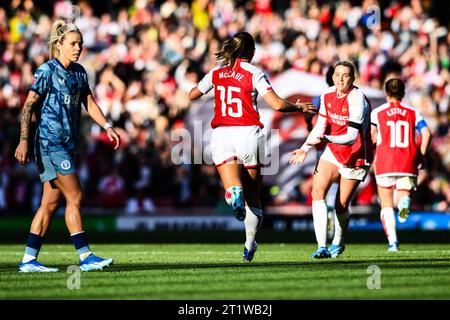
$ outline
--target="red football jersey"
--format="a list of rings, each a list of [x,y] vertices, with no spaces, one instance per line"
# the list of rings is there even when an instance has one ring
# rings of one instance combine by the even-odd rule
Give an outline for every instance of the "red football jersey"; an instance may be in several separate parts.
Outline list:
[[[413,108],[402,103],[385,103],[372,111],[371,118],[371,123],[377,127],[376,153],[374,163],[376,176],[412,176],[417,175],[419,138],[416,132],[416,128],[420,131],[426,124],[423,118],[418,111]]]
[[[198,85],[198,89],[204,94],[214,88],[215,103],[214,110],[215,114],[211,124],[212,128],[223,126],[251,126],[255,125],[263,127],[261,122],[256,103],[258,93],[263,96],[272,89],[266,75],[260,69],[241,59],[237,59],[234,68],[230,66],[217,66],[205,75]]]
[[[350,122],[360,130],[355,141],[352,145],[344,145],[332,143],[326,144],[330,149],[337,160],[342,164],[349,167],[370,165],[373,159],[373,152],[371,144],[371,136],[369,126],[371,106],[367,99],[359,88],[355,86],[345,95],[341,97],[337,97],[336,87],[334,86],[329,88],[321,97],[321,105],[319,114],[327,117],[327,123],[324,134],[333,136],[338,135],[346,135],[349,123]]]

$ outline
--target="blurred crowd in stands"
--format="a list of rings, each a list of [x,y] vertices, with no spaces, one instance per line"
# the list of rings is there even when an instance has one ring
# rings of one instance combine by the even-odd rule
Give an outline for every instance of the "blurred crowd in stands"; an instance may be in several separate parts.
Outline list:
[[[0,3],[0,214],[31,213],[39,206],[41,186],[34,160],[25,166],[19,165],[13,155],[19,139],[20,113],[36,68],[48,59],[47,41],[52,22],[59,17],[68,18],[73,4],[79,6],[81,14],[75,21],[84,36],[84,49],[79,61],[88,72],[91,89],[103,111],[120,131],[123,146],[115,152],[101,129],[85,116],[82,120],[82,136],[79,161],[79,174],[85,194],[84,205],[108,208],[122,208],[125,213],[153,214],[161,207],[209,206],[214,207],[224,205],[223,192],[214,165],[175,165],[171,160],[171,131],[184,126],[184,116],[191,105],[186,94],[216,62],[214,54],[223,40],[242,29],[252,33],[258,42],[253,62],[272,78],[291,68],[324,76],[328,66],[341,59],[353,59],[358,69],[357,83],[381,89],[386,76],[397,75],[407,81],[407,101],[422,112],[433,133],[433,139],[426,170],[416,196],[416,210],[450,211],[450,136],[449,132],[450,78],[450,42],[448,5],[437,7],[437,1],[319,1],[299,0],[285,1],[179,0],[157,1],[153,0],[65,1],[12,0]],[[310,205],[311,182],[307,179],[298,186],[291,199],[278,201],[273,186],[265,186],[264,205],[293,203]],[[363,186],[353,204],[377,205],[376,188],[370,178]],[[374,9],[379,8],[381,21],[374,21]]]

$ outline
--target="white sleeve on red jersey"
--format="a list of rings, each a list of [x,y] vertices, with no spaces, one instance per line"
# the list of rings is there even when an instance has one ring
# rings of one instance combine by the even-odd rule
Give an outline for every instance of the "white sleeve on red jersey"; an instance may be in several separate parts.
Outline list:
[[[301,150],[305,151],[307,154],[312,147],[315,147],[309,144],[314,143],[315,143],[318,137],[323,135],[324,132],[326,127],[326,118],[319,115],[316,123],[314,127],[308,136],[305,142],[301,147]]]
[[[418,108],[412,107],[412,106],[405,103],[402,103],[402,106],[409,109],[414,111],[415,117],[415,127],[420,134],[423,128],[428,127],[426,121],[422,115],[417,109]]]
[[[351,125],[350,123],[359,124],[363,124],[367,112],[370,112],[370,106],[366,100],[364,95],[360,89],[355,88],[348,94],[347,99],[349,108],[349,125]]]
[[[415,110],[416,118],[416,126],[420,121],[424,120],[424,118],[420,112],[416,109],[413,110]]]
[[[371,111],[370,118],[371,125],[375,126],[377,130],[376,144],[379,145],[381,142],[381,134],[380,132],[378,115],[380,110],[386,105],[384,104],[380,106]]]
[[[320,97],[320,101],[319,112],[319,116],[321,116],[325,118],[327,118],[327,114],[324,101],[324,95],[323,93]]]
[[[198,89],[204,94],[208,93],[213,87],[212,77],[213,73],[213,71],[217,69],[217,67],[209,71],[200,81],[197,86]]]
[[[327,122],[325,105],[324,104],[324,95],[321,95],[320,100],[320,105],[317,122],[316,123],[313,129],[312,129],[305,142],[300,149],[308,153],[311,148],[313,148],[314,147],[309,144],[315,142],[319,136],[322,136],[325,130]]]
[[[330,142],[335,144],[346,145],[351,145],[356,141],[359,131],[359,130],[353,127],[348,126],[346,135],[333,135],[335,136],[329,135],[325,135],[326,140]]]
[[[415,111],[416,120],[415,123],[416,128],[420,133],[424,127],[427,127],[427,124],[424,118],[420,112],[416,109],[414,109]]]
[[[252,80],[253,88],[255,88],[262,98],[267,92],[272,91],[272,87],[265,73],[255,67],[256,70],[253,74]]]

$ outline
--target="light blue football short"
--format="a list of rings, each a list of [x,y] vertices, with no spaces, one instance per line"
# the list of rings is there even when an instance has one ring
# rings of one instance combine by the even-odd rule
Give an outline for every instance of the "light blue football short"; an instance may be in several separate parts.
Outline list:
[[[64,150],[65,151],[54,151],[47,155],[43,155],[38,153],[36,160],[39,172],[41,182],[49,181],[53,180],[57,178],[57,173],[65,175],[76,173],[76,158],[75,154]]]

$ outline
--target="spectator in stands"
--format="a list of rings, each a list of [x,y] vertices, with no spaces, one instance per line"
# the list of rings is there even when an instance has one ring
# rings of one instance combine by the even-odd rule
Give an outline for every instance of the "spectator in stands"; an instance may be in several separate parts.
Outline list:
[[[112,9],[92,0],[86,0],[79,4],[82,11],[78,20],[89,28],[85,41],[89,49],[84,49],[80,58],[89,76],[91,88],[100,105],[109,115],[125,140],[129,141],[128,147],[139,151],[156,152],[150,138],[156,114],[168,120],[168,140],[176,122],[184,119],[188,109],[186,101],[191,82],[197,83],[202,76],[215,66],[215,56],[220,42],[239,31],[248,31],[254,35],[258,48],[270,42],[285,48],[285,56],[276,55],[264,60],[264,70],[269,77],[292,68],[317,72],[320,63],[323,76],[326,71],[324,67],[344,58],[354,58],[361,78],[357,79],[357,84],[376,86],[381,89],[386,74],[394,69],[403,80],[408,79],[405,101],[416,106],[426,119],[433,132],[443,138],[433,140],[428,161],[440,169],[444,180],[449,181],[448,152],[450,141],[443,137],[448,136],[449,97],[450,93],[449,60],[450,37],[445,24],[445,3],[416,1],[406,2],[395,1],[388,4],[378,1],[363,1],[359,4],[347,1],[339,1],[335,3],[307,1],[291,1],[287,11],[274,10],[279,1],[250,2],[246,1],[170,1],[160,6],[157,1],[139,0],[118,2],[127,6]],[[25,100],[30,81],[30,67],[32,72],[46,61],[46,46],[52,21],[67,14],[72,5],[71,1],[55,1],[53,8],[43,6],[41,2],[16,0],[0,5],[0,122],[6,112],[17,112]],[[127,100],[119,87],[115,85],[114,76],[124,83],[125,92],[133,80],[141,81],[143,94],[150,99],[152,107],[143,120],[144,126],[135,128],[125,107]],[[86,168],[90,192],[86,193],[86,201],[94,206],[97,196],[96,187],[98,183],[95,161],[88,161]],[[92,150],[101,143],[99,126],[85,123],[83,127],[81,139],[88,142]],[[379,5],[382,22],[375,31],[366,26],[370,18],[367,13],[369,5]],[[169,61],[161,50],[169,35],[181,42],[173,51],[173,45],[168,46],[169,52],[174,51],[174,59]],[[420,193],[429,189],[426,184],[418,187],[418,198],[415,204],[418,209],[430,208]],[[190,59],[186,73],[176,72],[186,59]],[[194,189],[197,176],[191,173],[195,166],[191,166],[189,178]],[[14,138],[0,138],[1,145],[15,143]],[[379,36],[384,50],[373,50]],[[430,171],[428,181],[437,179],[436,172]],[[257,51],[253,62],[261,68]],[[12,164],[13,150],[6,154]],[[17,166],[11,166],[9,173],[19,170]],[[151,198],[157,203],[158,197],[154,193]],[[164,70],[153,77],[154,70]],[[114,82],[105,86],[108,77]],[[210,201],[221,202],[220,196]],[[131,185],[127,184],[127,195],[131,190]],[[442,189],[438,188],[439,197],[443,195]],[[435,13],[442,23],[436,23]],[[19,128],[17,122],[9,128]],[[0,131],[7,131],[2,123]],[[185,55],[179,60],[179,51]],[[124,160],[118,156],[119,165]],[[80,155],[87,158],[88,153]]]

